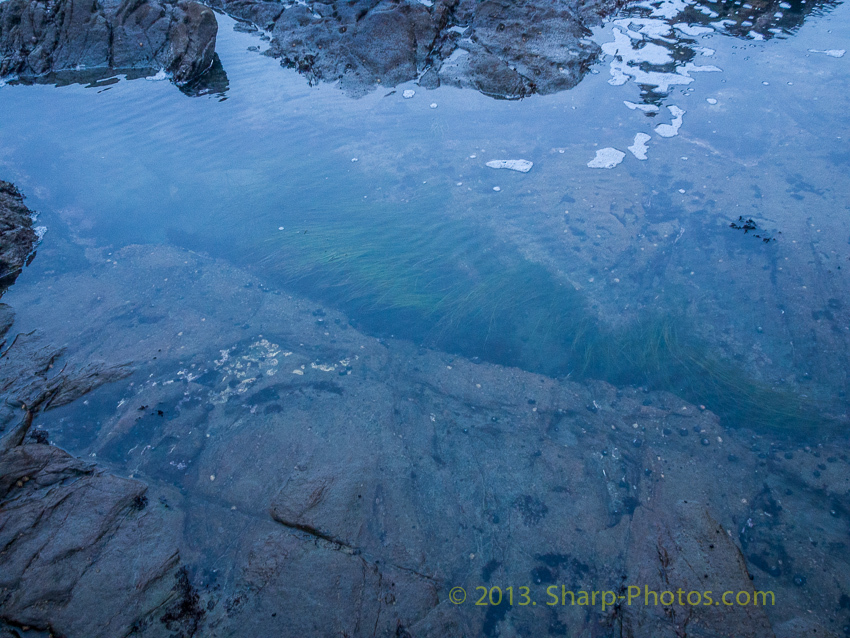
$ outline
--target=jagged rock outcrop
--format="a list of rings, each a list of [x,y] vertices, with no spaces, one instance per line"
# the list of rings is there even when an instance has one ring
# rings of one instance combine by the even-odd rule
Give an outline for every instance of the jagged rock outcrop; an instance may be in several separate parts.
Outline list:
[[[543,0],[486,0],[391,1],[359,0],[308,1],[287,6],[278,3],[243,0],[213,0],[212,4],[235,16],[272,32],[272,42],[268,54],[281,59],[283,65],[297,69],[313,81],[340,81],[342,88],[352,95],[361,95],[379,85],[390,86],[417,78],[421,85],[430,88],[445,84],[472,88],[498,98],[518,98],[534,93],[551,93],[576,86],[600,52],[599,46],[588,38],[590,28],[623,3],[616,0],[555,1]]]
[[[32,212],[23,204],[23,197],[13,184],[0,180],[0,296],[15,280],[31,254],[38,238],[33,228]]]
[[[29,442],[23,445],[0,446],[0,560],[0,620],[18,627],[28,626],[59,636],[84,636],[110,638],[127,635],[145,625],[153,614],[181,596],[177,542],[181,515],[157,505],[148,506],[145,484],[107,474],[53,446]]]
[[[91,0],[8,0],[0,5],[0,76],[13,74],[23,78],[38,78],[55,72],[105,68],[124,70],[135,69],[164,69],[172,74],[176,83],[182,85],[197,78],[212,66],[214,61],[217,24],[213,11],[198,3],[187,0],[126,0],[122,2]]]

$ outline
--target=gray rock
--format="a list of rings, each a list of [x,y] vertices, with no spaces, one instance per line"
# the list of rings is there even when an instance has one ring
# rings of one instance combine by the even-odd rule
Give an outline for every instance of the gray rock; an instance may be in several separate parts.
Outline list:
[[[13,184],[0,180],[0,298],[9,286],[13,284],[34,249],[37,240],[37,236],[33,229],[32,212],[24,204],[22,195]]]
[[[185,84],[199,77],[213,65],[217,23],[212,10],[195,2],[184,0],[146,0],[142,2],[107,0],[52,0],[46,3],[35,0],[9,0],[0,5],[0,76],[14,74],[21,78],[38,78],[57,72],[104,68],[120,70],[137,69],[164,69],[172,74],[177,85]]]
[[[180,594],[175,584],[179,559],[176,541],[181,524],[181,515],[173,510],[147,506],[146,485],[95,471],[94,466],[80,461],[55,447],[29,443],[0,452],[0,560],[4,566],[0,576],[0,606],[4,620],[66,636],[87,636],[108,638],[127,635]]]
[[[417,79],[422,87],[435,88],[441,83],[472,88],[495,97],[512,99],[535,93],[551,93],[576,86],[599,53],[599,46],[586,38],[591,27],[616,8],[616,3],[601,1],[554,3],[538,0],[473,2],[469,0],[439,0],[429,7],[414,0],[399,2],[362,0],[322,2],[310,0],[283,9],[279,3],[215,0],[213,4],[234,16],[265,28],[273,28],[273,37],[268,54],[281,59],[282,64],[304,73],[311,82],[325,81],[338,82],[351,95],[362,95],[378,84],[389,86]],[[468,27],[462,35],[457,26]]]

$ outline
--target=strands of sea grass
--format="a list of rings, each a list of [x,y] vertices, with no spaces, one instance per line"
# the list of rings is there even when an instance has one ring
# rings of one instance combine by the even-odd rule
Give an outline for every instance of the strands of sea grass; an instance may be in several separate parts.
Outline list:
[[[431,346],[505,365],[512,365],[554,376],[569,376],[573,379],[601,379],[620,385],[632,385],[667,390],[691,402],[707,406],[729,424],[771,430],[809,430],[830,425],[814,403],[795,392],[758,381],[733,362],[724,359],[696,337],[686,317],[655,317],[612,329],[589,309],[584,295],[560,281],[546,269],[509,251],[481,251],[480,230],[441,220],[424,225],[421,220],[409,221],[373,207],[369,215],[387,215],[387,223],[378,234],[374,218],[369,224],[359,223],[357,215],[274,238],[275,244],[263,259],[263,270],[271,270],[286,283],[343,309],[368,329],[389,334],[399,333]]]

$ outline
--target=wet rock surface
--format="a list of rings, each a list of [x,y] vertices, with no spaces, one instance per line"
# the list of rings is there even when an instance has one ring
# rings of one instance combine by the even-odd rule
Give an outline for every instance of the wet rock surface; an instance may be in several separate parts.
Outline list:
[[[23,204],[23,197],[13,184],[0,180],[0,296],[15,280],[28,259],[32,253],[38,238],[33,228],[32,212]]]
[[[92,562],[85,572],[63,570],[64,604],[39,604],[43,573],[27,566],[30,545],[20,540],[7,547],[4,563],[22,566],[5,575],[3,620],[11,626],[72,627],[71,621],[136,627],[139,635],[325,635],[494,636],[499,635],[750,636],[831,634],[850,620],[840,602],[848,593],[846,535],[847,457],[836,440],[809,447],[721,427],[714,415],[666,393],[594,383],[580,384],[467,360],[402,342],[371,339],[350,328],[343,316],[262,286],[247,273],[192,253],[152,246],[123,248],[89,272],[51,277],[49,290],[75,290],[78,310],[44,327],[59,344],[85,326],[99,327],[69,350],[68,361],[133,362],[134,375],[96,389],[81,400],[33,416],[27,435],[3,452],[6,495],[0,510],[7,526],[27,521],[15,507],[45,508],[33,538],[57,533],[50,490],[61,490],[90,541],[76,541]],[[643,604],[645,587],[654,592],[733,592],[752,601],[757,591],[773,591],[776,605]],[[82,605],[93,588],[125,592],[129,582],[145,584],[139,597],[116,610]],[[562,588],[574,592],[610,591],[626,597],[638,586],[641,596],[606,606],[573,604]],[[513,588],[514,605],[476,604],[484,587]],[[95,508],[86,498],[96,478],[110,496]],[[98,465],[82,463],[35,439],[61,444]],[[101,543],[107,528],[110,550],[87,553],[86,542]],[[461,606],[449,602],[449,591],[459,585],[468,595]],[[46,292],[23,301],[46,309],[53,303]],[[121,569],[109,563],[112,550],[124,557]],[[536,604],[520,605],[520,586]],[[148,291],[129,284],[140,278],[151,283]],[[174,298],[181,298],[181,313],[168,312]],[[4,397],[12,405],[20,390]]]
[[[291,5],[245,0],[214,0],[211,4],[272,33],[268,54],[281,59],[282,65],[298,69],[312,81],[340,82],[340,86],[351,95],[362,95],[378,85],[389,86],[412,80],[429,89],[444,84],[472,88],[494,97],[515,99],[535,93],[551,93],[576,86],[600,52],[599,46],[587,38],[589,29],[621,4],[610,0],[579,2],[544,2],[525,0],[520,2],[456,0],[385,2],[360,0],[353,2],[305,2]]]
[[[106,68],[120,70],[136,69],[165,70],[173,74],[174,80],[179,86],[194,81],[212,66],[215,59],[216,20],[212,11],[199,3],[182,0],[153,0],[142,2],[98,2],[94,0],[59,0],[48,2],[10,0],[0,5],[0,76],[14,75],[24,79],[43,78],[52,73]]]

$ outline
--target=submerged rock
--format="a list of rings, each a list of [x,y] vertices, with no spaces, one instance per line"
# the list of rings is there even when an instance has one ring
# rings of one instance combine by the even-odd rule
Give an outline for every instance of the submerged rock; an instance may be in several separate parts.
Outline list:
[[[68,635],[98,635],[97,626],[122,636],[131,625],[138,635],[319,636],[459,636],[538,635],[553,627],[556,635],[693,636],[771,636],[773,626],[793,627],[831,616],[850,589],[842,499],[850,487],[842,443],[796,451],[791,460],[760,452],[775,447],[762,437],[755,451],[752,432],[723,429],[715,416],[670,394],[552,378],[362,335],[338,313],[264,288],[246,272],[193,253],[148,245],[121,249],[107,269],[56,276],[50,288],[20,299],[36,310],[52,308],[59,291],[77,291],[49,333],[63,339],[88,325],[92,337],[67,357],[135,359],[140,368],[132,379],[101,388],[88,406],[72,405],[34,417],[57,440],[116,474],[145,477],[148,493],[134,480],[116,478],[21,436],[0,455],[5,489],[0,514],[25,505],[44,522],[18,515],[0,519],[12,542],[4,552],[4,619],[10,623],[60,628]],[[92,562],[86,571],[62,567],[61,605],[48,596],[48,584],[61,573],[36,557],[30,571],[31,544],[14,536],[20,527],[27,539],[63,538],[57,515],[67,513],[78,536],[70,552]],[[753,601],[757,592],[774,592],[776,604],[705,605],[708,591]],[[573,603],[581,591],[627,596],[641,590],[632,601]],[[93,587],[117,592],[115,605],[91,605]],[[474,605],[493,586],[505,602],[513,586],[513,603]],[[70,467],[79,478],[35,490]],[[89,498],[96,478],[103,481],[103,504],[95,508]],[[454,586],[466,589],[466,602],[454,605],[448,595]],[[167,291],[132,284],[169,278]],[[129,583],[139,583],[138,600],[126,599]],[[666,604],[680,589],[694,600]],[[659,594],[659,604],[645,603],[646,590]],[[24,393],[0,396],[11,407]],[[522,586],[535,604],[521,605]],[[115,555],[133,569],[114,567]],[[16,458],[41,459],[24,467]],[[60,495],[69,509],[55,510]],[[146,321],[126,321],[129,312]]]
[[[139,2],[119,2],[113,0],[103,3],[96,0],[8,0],[0,4],[0,76],[13,75],[23,79],[41,78],[53,73],[107,68],[118,70],[141,69],[165,69],[179,86],[196,79],[211,67],[214,61],[217,26],[213,11],[199,3],[188,0],[143,0]]]

